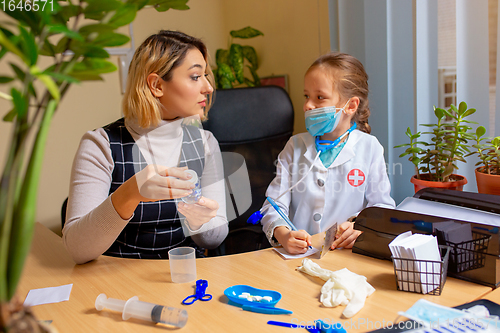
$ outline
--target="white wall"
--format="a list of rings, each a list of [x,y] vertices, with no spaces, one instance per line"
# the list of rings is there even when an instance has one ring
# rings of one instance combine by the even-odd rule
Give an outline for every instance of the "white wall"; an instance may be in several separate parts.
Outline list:
[[[295,123],[295,133],[305,132],[304,118],[302,110],[303,100],[303,77],[306,70],[318,56],[330,51],[328,12],[328,0],[320,0],[225,0],[224,5],[226,13],[225,19],[227,30],[225,34],[228,36],[230,30],[236,30],[247,26],[251,26],[263,32],[265,36],[247,40],[238,39],[234,42],[253,46],[256,50],[261,63],[258,72],[260,76],[288,74],[289,78],[289,92],[296,112]]]

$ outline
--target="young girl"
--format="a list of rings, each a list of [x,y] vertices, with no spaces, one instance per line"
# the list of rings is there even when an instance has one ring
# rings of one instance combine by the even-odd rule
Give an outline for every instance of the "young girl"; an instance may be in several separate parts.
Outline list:
[[[74,161],[71,178],[66,222],[63,231],[63,242],[76,263],[85,263],[103,254],[131,258],[168,258],[168,250],[180,246],[196,247],[198,256],[203,254],[203,248],[215,248],[224,240],[228,231],[225,209],[225,193],[223,179],[218,142],[211,133],[182,123],[185,117],[204,118],[210,107],[213,91],[213,76],[207,61],[207,49],[201,40],[176,31],[162,31],[146,39],[136,51],[130,65],[127,86],[123,101],[123,112],[125,117],[104,127],[88,132],[83,136]],[[196,204],[184,204],[177,199],[192,193],[194,184],[188,180],[194,176],[184,171],[188,169],[194,170],[201,182],[202,196]]]
[[[264,231],[273,247],[281,244],[291,255],[305,253],[311,243],[310,235],[324,231],[337,222],[339,226],[336,239],[331,248],[351,248],[360,232],[353,229],[353,220],[363,208],[371,206],[394,208],[395,204],[390,195],[390,187],[383,155],[383,148],[376,138],[370,135],[368,97],[368,77],[362,64],[351,55],[340,53],[333,53],[318,58],[306,72],[304,83],[305,100],[304,104],[305,120],[308,133],[302,133],[292,137],[278,157],[277,175],[268,188],[266,195],[274,199],[280,198],[275,202],[290,219],[298,231],[292,231],[274,208],[264,205],[268,207],[262,221]],[[296,183],[311,169],[302,183]],[[285,193],[294,184],[298,184],[292,191]]]

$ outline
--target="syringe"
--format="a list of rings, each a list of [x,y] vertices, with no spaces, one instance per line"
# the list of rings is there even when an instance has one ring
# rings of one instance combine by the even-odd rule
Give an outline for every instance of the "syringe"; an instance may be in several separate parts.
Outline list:
[[[125,301],[117,299],[109,298],[103,293],[96,298],[95,308],[100,311],[104,308],[120,312],[122,312],[122,319],[126,320],[132,317],[156,323],[161,323],[178,327],[184,327],[188,318],[188,314],[186,310],[182,309],[174,308],[141,301],[135,296]]]

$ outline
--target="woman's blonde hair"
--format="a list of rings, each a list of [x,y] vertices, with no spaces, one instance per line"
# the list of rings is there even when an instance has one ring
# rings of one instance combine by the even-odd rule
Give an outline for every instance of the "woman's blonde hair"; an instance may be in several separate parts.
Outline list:
[[[185,58],[188,51],[192,49],[198,49],[202,54],[206,62],[206,68],[205,72],[210,84],[215,87],[213,74],[208,61],[208,54],[206,46],[200,39],[190,36],[178,31],[161,30],[159,33],[152,35],[145,40],[135,52],[129,68],[126,89],[122,103],[123,111],[125,118],[136,120],[141,127],[145,128],[158,125],[161,120],[161,112],[162,106],[160,102],[152,93],[147,82],[147,78],[151,73],[155,73],[161,78],[166,81],[171,81],[173,70],[181,65]],[[213,102],[213,93],[208,95],[207,102],[204,112],[204,118],[205,118]]]
[[[368,121],[370,114],[368,95],[369,94],[368,83],[368,76],[361,62],[354,57],[348,54],[335,52],[321,56],[309,67],[308,72],[314,68],[320,68],[330,71],[334,86],[340,94],[341,99],[346,100],[355,96],[359,98],[360,102],[353,118],[357,125],[357,129],[367,133],[371,133],[371,128]]]

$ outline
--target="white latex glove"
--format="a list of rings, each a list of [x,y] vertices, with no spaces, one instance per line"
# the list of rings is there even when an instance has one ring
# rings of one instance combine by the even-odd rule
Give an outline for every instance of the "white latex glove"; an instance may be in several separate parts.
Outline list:
[[[375,290],[366,280],[366,277],[353,273],[346,268],[333,272],[322,268],[311,260],[307,258],[305,258],[298,270],[313,276],[319,277],[327,281],[322,287],[321,292],[320,300],[325,307],[334,307],[340,305],[347,305],[343,313],[346,318],[350,318],[360,311],[364,305],[366,297],[370,296]]]
[[[375,290],[366,280],[366,277],[354,273],[345,268],[331,274],[331,279],[335,281],[334,289],[342,289],[344,292],[346,297],[349,301],[343,313],[348,318],[352,317],[358,312],[359,312],[364,305],[366,297],[372,294]]]
[[[329,279],[323,286],[321,290],[321,294],[320,299],[324,306],[329,307],[335,307],[339,305],[347,305],[349,301],[347,298],[343,289],[334,289],[335,284],[335,280]]]
[[[311,260],[307,258],[305,258],[302,263],[302,266],[298,267],[297,270],[308,274],[312,276],[318,277],[326,281],[330,279],[330,276],[333,272],[329,270],[323,269],[316,263],[315,263]]]

